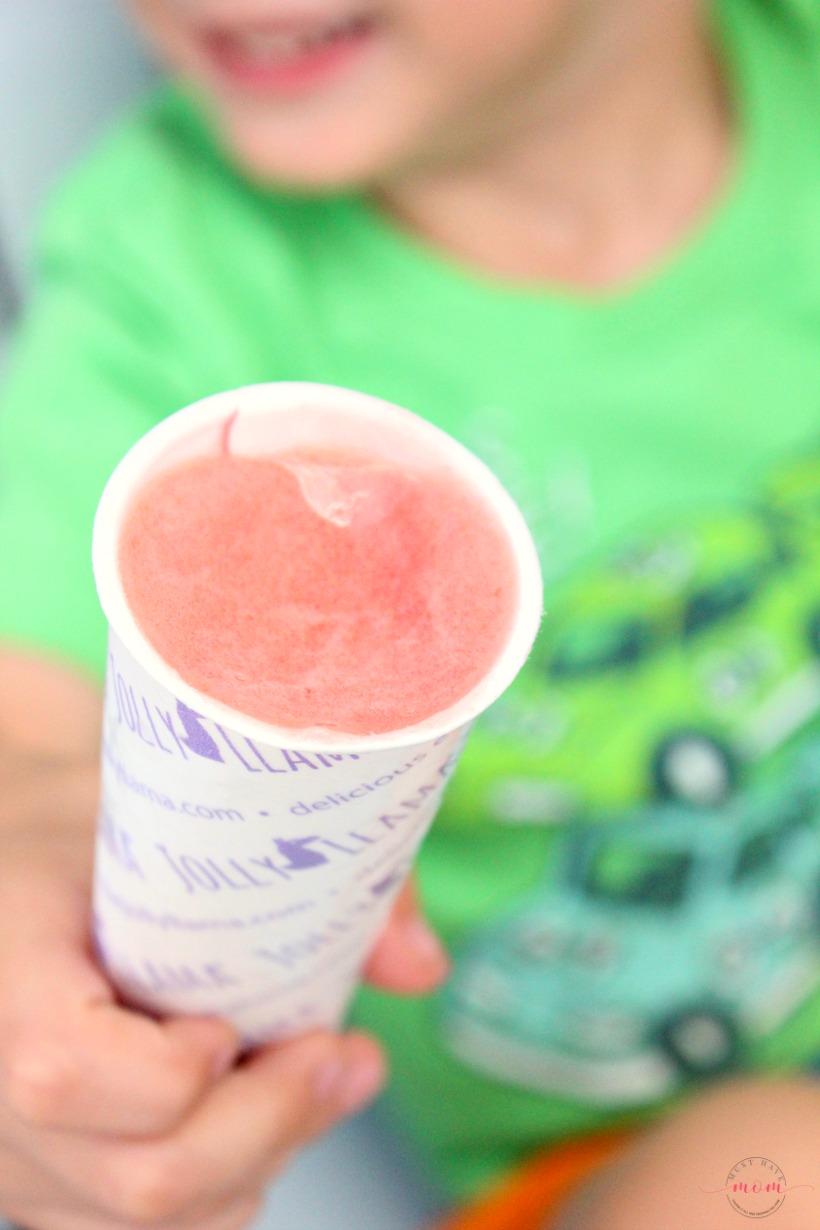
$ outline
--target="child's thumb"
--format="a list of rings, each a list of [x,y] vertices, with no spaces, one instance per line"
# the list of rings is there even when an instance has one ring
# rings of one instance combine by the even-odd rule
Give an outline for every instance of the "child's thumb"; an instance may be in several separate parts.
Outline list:
[[[385,989],[407,994],[421,994],[431,991],[445,978],[449,968],[449,959],[443,945],[426,921],[419,907],[414,878],[410,876],[396,899],[386,927],[369,956],[363,970],[364,978]]]

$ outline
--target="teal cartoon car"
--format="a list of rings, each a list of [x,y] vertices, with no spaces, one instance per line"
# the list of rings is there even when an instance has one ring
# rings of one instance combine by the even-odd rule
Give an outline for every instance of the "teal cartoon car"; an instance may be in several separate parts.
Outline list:
[[[562,833],[558,872],[505,915],[474,934],[455,955],[452,977],[437,1000],[447,1046],[462,1062],[506,1081],[603,1105],[647,1103],[669,1094],[689,1078],[713,1075],[735,1067],[748,1040],[767,1036],[797,1008],[820,980],[820,838],[818,831],[820,756],[816,749],[793,770],[789,787],[765,784],[732,805],[716,810],[659,804],[608,826],[588,825]]]

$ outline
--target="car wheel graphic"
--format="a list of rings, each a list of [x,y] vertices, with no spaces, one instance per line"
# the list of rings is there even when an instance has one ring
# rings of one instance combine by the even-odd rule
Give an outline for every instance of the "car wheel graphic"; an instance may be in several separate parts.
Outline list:
[[[724,802],[731,794],[737,781],[737,765],[729,749],[712,737],[699,731],[682,731],[670,736],[659,745],[654,756],[652,770],[656,789],[661,798],[678,801],[697,806],[714,806]]]
[[[658,1032],[658,1040],[663,1050],[686,1076],[704,1077],[731,1070],[735,1065],[739,1049],[739,1032],[733,1020],[719,1009],[706,1008],[689,1010],[666,1020]]]

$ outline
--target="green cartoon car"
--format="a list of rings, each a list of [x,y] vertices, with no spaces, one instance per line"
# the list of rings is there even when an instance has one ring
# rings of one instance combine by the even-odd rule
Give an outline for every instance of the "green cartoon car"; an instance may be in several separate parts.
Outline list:
[[[671,531],[633,546],[566,588],[548,612],[529,668],[474,731],[449,794],[447,815],[466,817],[465,822],[553,824],[612,815],[653,798],[706,807],[724,802],[739,784],[820,715],[820,535],[816,550],[787,551],[782,526],[775,533],[770,518],[750,511]]]

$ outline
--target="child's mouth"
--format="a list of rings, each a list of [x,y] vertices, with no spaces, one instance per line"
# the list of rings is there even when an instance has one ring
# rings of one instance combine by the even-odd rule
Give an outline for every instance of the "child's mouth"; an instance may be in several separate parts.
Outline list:
[[[204,44],[211,64],[221,78],[230,85],[258,93],[287,96],[295,95],[328,82],[342,73],[373,40],[377,25],[372,17],[359,16],[334,21],[300,20],[253,24],[238,28],[213,28],[204,35]]]

